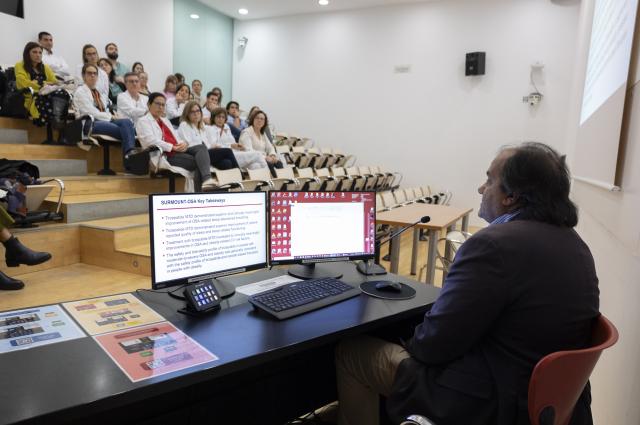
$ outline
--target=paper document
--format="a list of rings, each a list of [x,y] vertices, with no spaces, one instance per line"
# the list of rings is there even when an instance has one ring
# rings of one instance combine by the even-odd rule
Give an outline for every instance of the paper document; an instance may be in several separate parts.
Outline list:
[[[49,305],[51,306],[36,307],[28,309],[11,311],[0,313],[0,353],[40,346],[69,340],[84,337],[85,335],[67,314],[57,305]]]
[[[236,288],[236,292],[249,296],[250,296],[273,289],[290,283],[296,282],[302,280],[288,275],[283,275],[277,277],[268,279],[261,281],[241,286]]]
[[[129,378],[131,381],[135,382],[188,368],[219,359],[213,354],[168,322],[161,322],[153,325],[105,334],[93,337],[100,346]]]
[[[94,335],[153,323],[166,320],[131,294],[120,294],[110,296],[64,303],[63,305],[72,316],[77,320],[87,333]]]

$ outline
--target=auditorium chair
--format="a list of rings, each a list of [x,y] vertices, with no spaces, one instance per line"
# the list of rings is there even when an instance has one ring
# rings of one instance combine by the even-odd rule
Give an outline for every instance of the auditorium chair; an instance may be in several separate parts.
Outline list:
[[[307,164],[306,167],[315,168],[321,168],[321,164],[320,163],[322,159],[322,156],[320,152],[317,148],[310,148],[306,150],[305,155],[310,158],[309,159]],[[304,167],[299,167],[302,168],[306,168]]]
[[[363,185],[363,190],[370,191],[374,190],[378,177],[371,172],[370,167],[366,166],[358,166],[358,171],[365,180],[364,187]]]
[[[267,182],[268,185],[257,183],[254,190],[258,190],[258,189],[267,191],[270,190],[282,190],[287,183],[292,183],[292,179],[284,178],[272,177],[271,173],[269,168],[262,168],[260,169],[248,170],[248,174],[251,181],[261,182]],[[247,186],[245,183],[245,187]]]
[[[149,169],[151,178],[160,177],[165,177],[169,179],[169,193],[176,193],[175,183],[175,179],[177,176],[181,176],[185,178],[184,192],[195,192],[195,184],[194,179],[195,173],[186,169],[172,165],[168,162],[161,147],[156,145],[147,148],[150,154]]]
[[[338,185],[339,181],[336,177],[332,176],[327,168],[314,169],[316,177],[320,180],[321,184],[319,190],[322,191],[333,191],[337,190]]]
[[[612,346],[618,341],[619,335],[617,329],[604,315],[600,314],[593,322],[589,347],[583,349],[559,351],[549,354],[538,361],[531,375],[528,388],[528,400],[527,405],[530,425],[568,425],[577,401],[582,393],[603,351]],[[417,415],[411,415],[400,425],[439,425],[422,416]]]
[[[361,174],[358,167],[350,167],[345,169],[347,175],[353,180],[353,184],[350,191],[360,191],[364,190],[365,185],[367,178]]]
[[[112,176],[117,174],[110,167],[110,146],[121,146],[121,140],[107,135],[104,135],[93,132],[89,137],[89,141],[93,144],[97,146],[101,146],[103,150],[103,168],[96,173],[99,175],[107,175]]]
[[[349,190],[353,182],[346,174],[344,168],[340,167],[332,167],[330,170],[331,175],[336,179],[338,183],[336,187],[336,191],[345,191]]]
[[[285,180],[285,184],[281,188],[281,190],[301,190],[302,186],[301,184],[295,176],[293,167],[286,167],[275,170],[278,179],[282,179]]]
[[[223,170],[212,168],[214,174],[218,184],[218,186],[209,191],[224,191],[228,192],[235,191],[250,191],[255,189],[255,184],[252,188],[245,187],[245,182],[239,168],[235,168]]]
[[[320,151],[322,155],[322,164],[320,168],[329,168],[333,166],[336,162],[338,158],[333,152],[334,151],[330,148],[322,148]]]
[[[276,144],[275,149],[278,155],[284,158],[284,163],[290,166],[294,166],[294,161],[291,152],[291,147],[287,145],[277,145]]]
[[[318,191],[321,185],[321,182],[319,178],[315,176],[312,168],[297,168],[297,175],[296,179],[299,181],[302,186],[300,190],[305,191]]]

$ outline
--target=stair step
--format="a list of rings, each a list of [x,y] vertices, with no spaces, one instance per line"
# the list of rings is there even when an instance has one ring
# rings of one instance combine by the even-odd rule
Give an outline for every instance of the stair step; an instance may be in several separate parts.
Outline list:
[[[159,193],[166,193],[169,189],[169,184],[168,179],[156,178],[151,178],[148,176],[132,176],[120,174],[115,176],[99,176],[92,174],[93,175],[75,176],[58,176],[65,182],[65,196],[76,195],[89,195],[103,193],[123,192],[140,194]],[[176,187],[179,191],[182,188],[184,183],[184,178],[177,179]],[[58,196],[58,191],[54,190],[51,194],[51,199]]]
[[[30,162],[38,167],[41,176],[87,176],[87,161],[83,159],[31,159]]]
[[[145,195],[121,192],[113,193],[91,194],[79,195],[66,195],[63,200],[62,209],[66,223],[74,223],[107,218],[146,213],[148,209],[148,197]],[[56,206],[57,201],[50,197],[43,203],[43,207],[49,210],[54,210]]]
[[[20,129],[0,128],[0,144],[28,144],[28,131]]]
[[[28,143],[35,144],[39,144],[46,139],[46,129],[43,127],[38,127],[34,125],[30,120],[26,119],[12,118],[4,117],[0,117],[0,128],[7,129],[22,130],[27,132]]]

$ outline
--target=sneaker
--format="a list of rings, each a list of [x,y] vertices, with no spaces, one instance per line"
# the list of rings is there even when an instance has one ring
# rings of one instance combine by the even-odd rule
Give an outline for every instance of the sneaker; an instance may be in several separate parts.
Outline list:
[[[216,181],[212,178],[210,178],[208,179],[202,183],[202,190],[210,190],[218,186]]]

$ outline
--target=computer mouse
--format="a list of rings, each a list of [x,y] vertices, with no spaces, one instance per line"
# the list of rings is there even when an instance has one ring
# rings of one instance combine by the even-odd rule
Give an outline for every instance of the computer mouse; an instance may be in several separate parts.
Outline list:
[[[377,283],[376,282],[375,286],[377,290],[391,292],[401,292],[402,290],[402,286],[399,282],[385,281],[381,281]]]

